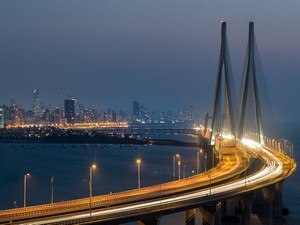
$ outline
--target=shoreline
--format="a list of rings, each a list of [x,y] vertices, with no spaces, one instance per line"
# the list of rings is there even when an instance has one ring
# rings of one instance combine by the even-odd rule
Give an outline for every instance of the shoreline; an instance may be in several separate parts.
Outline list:
[[[0,143],[13,144],[121,144],[142,145],[159,145],[176,146],[197,147],[201,147],[200,143],[185,142],[168,139],[141,139],[141,140],[134,138],[122,138],[113,136],[105,137],[89,138],[72,138],[68,137],[58,138],[48,138],[28,139],[24,138],[12,139],[5,138],[5,139],[0,138]]]

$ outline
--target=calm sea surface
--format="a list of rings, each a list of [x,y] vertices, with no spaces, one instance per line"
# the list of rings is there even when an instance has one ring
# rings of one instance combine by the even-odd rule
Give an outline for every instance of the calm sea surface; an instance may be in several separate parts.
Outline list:
[[[96,162],[97,168],[94,172],[94,195],[97,195],[137,188],[137,171],[136,158],[142,159],[141,170],[141,182],[142,186],[149,186],[164,181],[172,180],[173,166],[173,155],[177,153],[181,154],[186,176],[191,176],[196,167],[196,160],[195,162],[197,148],[185,147],[163,146],[145,146],[98,144],[0,144],[0,209],[13,208],[15,200],[18,207],[23,206],[23,178],[25,173],[31,173],[28,178],[27,199],[27,206],[45,203],[49,203],[51,199],[51,185],[50,178],[54,176],[54,201],[64,201],[89,196],[88,187],[89,168],[90,164]],[[192,142],[197,139],[193,136],[186,135],[179,137],[172,135],[162,135],[166,138],[175,137],[179,139],[184,139]]]
[[[29,172],[28,183],[27,205],[34,205],[38,204],[49,203],[51,198],[51,192],[50,177],[54,176],[54,199],[56,202],[69,200],[88,196],[88,187],[89,165],[94,162],[97,164],[97,168],[94,172],[94,194],[97,195],[137,188],[137,168],[135,160],[140,157],[142,161],[141,170],[142,186],[147,186],[159,183],[161,181],[168,181],[172,180],[173,161],[173,156],[176,152],[181,154],[186,176],[192,176],[192,170],[196,170],[196,154],[197,148],[188,147],[156,146],[111,145],[71,144],[0,144],[0,209],[15,208],[14,200],[19,208],[23,205],[23,178],[25,173]],[[298,224],[294,221],[300,221],[300,175],[298,171],[284,182],[284,203],[290,210],[290,214],[287,218],[290,224]],[[276,129],[274,135],[287,138],[293,141],[295,145],[295,156],[298,162],[300,157],[298,149],[300,149],[300,123],[291,123],[287,124],[281,124],[281,130]],[[196,141],[196,137],[189,135],[161,135],[158,137],[183,140],[191,142]],[[202,160],[201,164],[203,170],[204,164]]]

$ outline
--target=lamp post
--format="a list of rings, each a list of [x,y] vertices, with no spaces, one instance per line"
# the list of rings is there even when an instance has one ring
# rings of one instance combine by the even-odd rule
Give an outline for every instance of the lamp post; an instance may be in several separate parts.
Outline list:
[[[24,176],[24,181],[23,192],[24,196],[22,197],[24,197],[23,202],[24,200],[24,207],[26,207],[27,193],[27,177],[31,175],[28,173],[27,172]]]
[[[181,158],[179,155],[178,164],[178,180],[182,179],[181,178]]]
[[[137,173],[138,187],[140,190],[141,186],[141,168],[140,167],[141,163],[141,159],[137,159],[136,161],[137,165]]]
[[[208,177],[209,175],[209,182],[210,192],[210,196],[211,194],[211,172],[210,170]]]
[[[93,194],[93,170],[96,169],[96,164],[91,164],[89,170],[89,189],[90,205],[90,216],[92,216],[91,213],[92,215],[91,208],[92,204],[90,203],[92,203],[91,199]]]
[[[194,176],[195,171],[193,169],[192,172],[192,176]]]
[[[207,170],[207,153],[205,153],[205,173]]]
[[[173,157],[173,180],[177,179],[176,178],[176,158],[180,158],[180,156],[177,152]]]
[[[54,178],[53,175],[50,179],[51,185],[51,202],[53,205],[54,199]]]
[[[197,151],[196,165],[197,168],[196,169],[197,174],[199,174],[200,168],[200,151],[201,150]]]

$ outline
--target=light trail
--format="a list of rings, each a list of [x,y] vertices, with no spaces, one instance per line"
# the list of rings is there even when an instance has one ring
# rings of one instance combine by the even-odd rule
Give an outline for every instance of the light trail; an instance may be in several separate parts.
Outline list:
[[[203,190],[196,192],[168,198],[129,205],[122,206],[111,209],[107,209],[94,212],[90,213],[83,213],[75,215],[66,216],[58,218],[34,222],[22,223],[24,225],[36,225],[56,223],[62,222],[82,219],[86,219],[90,217],[96,217],[128,212],[135,210],[139,210],[151,207],[167,205],[167,204],[176,203],[183,201],[192,200],[198,198],[205,197],[209,197],[218,194],[224,194],[224,198],[228,192],[236,191],[237,194],[241,188],[247,189],[247,185],[257,185],[259,188],[259,184],[264,183],[270,179],[275,178],[279,176],[283,173],[283,165],[280,159],[273,154],[267,149],[260,145],[261,144],[245,141],[243,142],[249,146],[256,154],[261,154],[262,158],[266,164],[266,167],[256,173],[253,174],[246,177],[233,182],[223,184],[216,187],[207,188]]]
[[[249,161],[245,160],[244,156],[238,148],[231,148],[224,151],[225,155],[221,162],[215,167],[210,170],[206,173],[204,173],[174,182],[162,183],[164,184],[144,188],[100,196],[96,196],[92,198],[93,208],[101,208],[109,206],[111,207],[116,205],[127,204],[131,202],[140,202],[156,198],[160,198],[160,199],[166,195],[175,195],[180,192],[185,192],[202,188],[206,186],[225,181],[243,172],[249,165]],[[85,211],[90,208],[89,199],[86,198],[51,204],[40,205],[23,208],[12,209],[0,211],[0,224],[9,224],[14,221],[15,224],[18,220],[18,224],[22,221],[31,221],[35,219],[44,217],[49,218],[54,218],[67,213],[70,215],[80,211]],[[207,175],[209,173],[213,175],[209,183],[208,181]]]

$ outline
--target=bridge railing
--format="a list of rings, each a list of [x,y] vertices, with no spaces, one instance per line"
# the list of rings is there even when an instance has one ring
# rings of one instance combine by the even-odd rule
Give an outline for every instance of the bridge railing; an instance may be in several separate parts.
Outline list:
[[[267,136],[263,136],[262,139],[262,144],[267,147],[274,151],[278,151],[287,155],[291,158],[295,159],[294,154],[294,143],[289,140],[285,138],[283,138],[279,140]],[[215,148],[218,150],[222,147],[228,146],[237,145],[237,147],[246,147],[236,138],[222,138],[220,134],[216,136],[215,144]],[[245,133],[244,138],[252,140],[256,142],[261,143],[259,134],[252,132],[247,132],[249,133]],[[205,134],[205,127],[202,125],[200,125],[200,132],[202,136],[203,137],[209,139],[211,131],[208,127]]]
[[[294,159],[294,144],[290,140],[283,138],[279,140],[267,136],[263,136],[262,139],[262,144],[267,147],[274,151],[280,152],[285,154]],[[258,142],[260,142],[260,138],[258,134],[256,133],[248,132],[250,133],[246,133],[244,137],[251,140]]]

